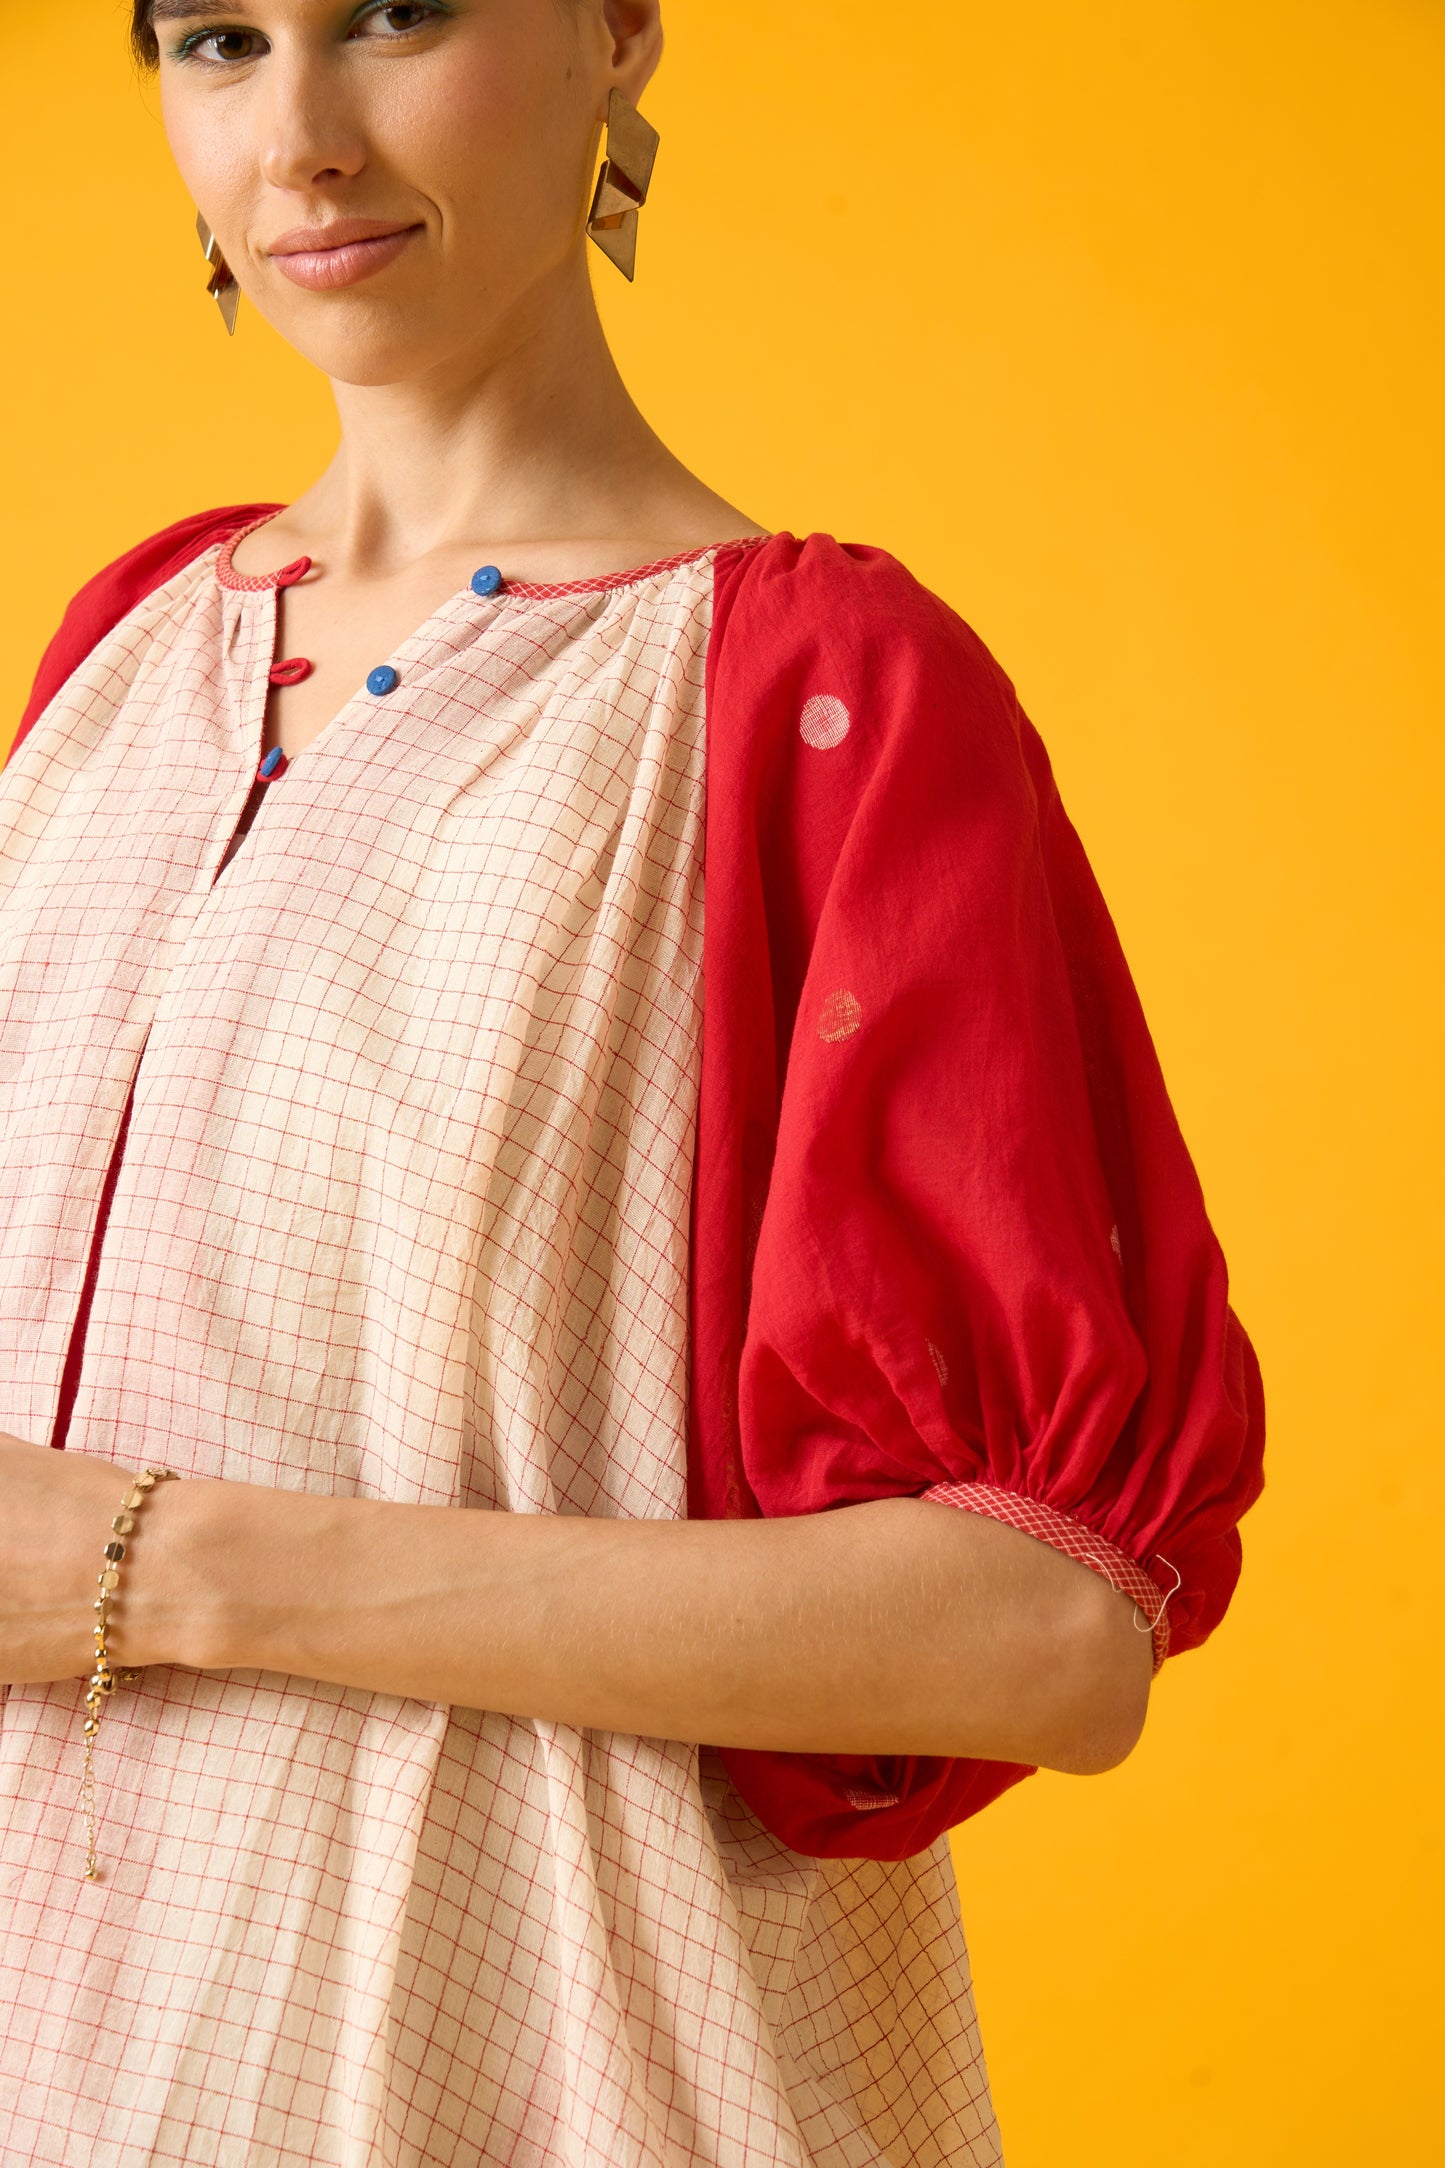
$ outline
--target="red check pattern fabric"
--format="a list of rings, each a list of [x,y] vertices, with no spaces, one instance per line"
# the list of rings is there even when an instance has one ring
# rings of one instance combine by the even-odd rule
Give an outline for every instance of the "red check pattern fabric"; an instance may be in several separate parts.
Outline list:
[[[88,1267],[95,1281],[67,1445],[129,1465],[161,1460],[186,1475],[489,1510],[676,1517],[687,1509],[689,1218],[700,1074],[706,661],[715,587],[711,552],[611,583],[451,597],[393,656],[395,693],[356,696],[270,790],[240,849],[223,865],[256,771],[276,635],[275,587],[230,583],[214,546],[149,593],[67,678],[16,751],[0,801],[0,1428],[50,1436]],[[903,1862],[807,1858],[762,1827],[712,1754],[274,1677],[156,1669],[111,1708],[99,1752],[107,1878],[80,1877],[78,1686],[11,1689],[0,1710],[0,2158],[12,2164],[346,2164],[346,2168],[741,2168],[994,2163],[1000,2158],[946,1843]],[[92,1260],[96,1209],[114,1167],[104,1243]]]

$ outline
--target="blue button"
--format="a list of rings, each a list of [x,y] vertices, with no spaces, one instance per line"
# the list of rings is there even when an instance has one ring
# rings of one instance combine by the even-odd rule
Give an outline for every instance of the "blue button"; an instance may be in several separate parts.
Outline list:
[[[399,682],[399,674],[395,668],[389,665],[383,665],[373,670],[366,679],[367,689],[375,696],[385,696],[394,691]]]
[[[258,773],[262,780],[269,780],[284,770],[287,764],[286,756],[280,747],[276,747],[267,753],[259,766]]]
[[[489,565],[481,568],[473,575],[471,583],[473,592],[478,596],[484,598],[490,597],[498,593],[505,583],[501,572],[495,565]]]

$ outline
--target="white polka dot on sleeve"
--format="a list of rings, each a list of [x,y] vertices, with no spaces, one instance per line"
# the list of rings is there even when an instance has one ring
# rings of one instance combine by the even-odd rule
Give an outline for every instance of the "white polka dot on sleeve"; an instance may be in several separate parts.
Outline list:
[[[847,735],[851,725],[850,712],[842,700],[830,695],[818,695],[808,700],[802,711],[799,727],[804,742],[816,749],[830,749],[837,746]]]

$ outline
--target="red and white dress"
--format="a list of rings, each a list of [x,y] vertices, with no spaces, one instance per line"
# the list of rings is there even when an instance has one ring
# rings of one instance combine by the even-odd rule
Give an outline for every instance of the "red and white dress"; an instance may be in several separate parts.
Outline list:
[[[277,780],[229,857],[260,759],[281,577],[241,578],[228,553],[254,506],[187,521],[110,568],[71,606],[0,787],[0,1430],[182,1475],[481,1509],[622,1516],[789,1514],[907,1493],[1007,1519],[1134,1593],[1164,1659],[1217,1624],[1239,1572],[1238,1522],[1262,1484],[1259,1375],[1108,916],[1011,684],[973,633],[884,553],[785,535],[698,552],[613,579],[454,594],[390,657],[392,689],[359,692]],[[1028,1771],[1005,1764],[717,1752],[260,1675],[155,1668],[111,1706],[98,1748],[105,1880],[81,1878],[78,1685],[0,1690],[0,2157],[7,2163],[385,2168],[865,2168],[1000,2160],[944,1832]]]

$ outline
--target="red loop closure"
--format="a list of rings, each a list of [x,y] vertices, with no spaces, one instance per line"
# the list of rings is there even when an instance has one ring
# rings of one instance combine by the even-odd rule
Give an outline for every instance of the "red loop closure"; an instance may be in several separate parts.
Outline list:
[[[314,666],[308,658],[296,657],[273,665],[268,674],[268,682],[273,686],[281,687],[299,684],[311,674]]]
[[[274,575],[274,583],[278,591],[300,582],[311,569],[313,561],[307,556],[303,556],[283,567]]]

